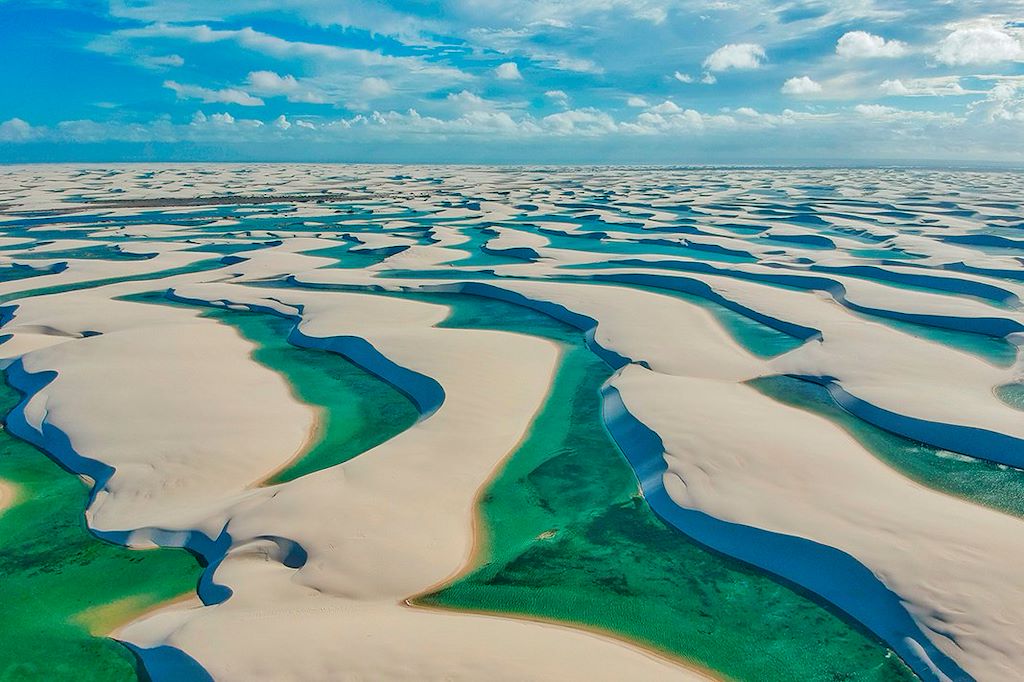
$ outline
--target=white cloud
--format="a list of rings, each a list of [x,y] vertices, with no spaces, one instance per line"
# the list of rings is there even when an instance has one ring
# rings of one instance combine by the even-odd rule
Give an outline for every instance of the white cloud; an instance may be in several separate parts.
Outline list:
[[[339,61],[365,67],[385,67],[398,68],[405,72],[429,76],[434,79],[442,78],[447,81],[466,80],[469,75],[456,68],[432,63],[418,57],[384,55],[377,51],[301,41],[291,41],[247,27],[240,29],[214,29],[206,25],[181,25],[162,23],[155,23],[139,28],[121,29],[90,44],[90,48],[104,52],[116,51],[119,44],[127,40],[141,40],[166,38],[182,40],[200,44],[232,42],[243,48],[259,53],[282,59],[307,59],[317,61]]]
[[[616,131],[617,123],[606,113],[596,109],[575,109],[547,116],[542,119],[542,123],[546,129],[557,135],[573,135],[589,137],[607,134]]]
[[[969,111],[972,115],[980,116],[987,121],[1024,121],[1024,85],[1019,81],[1003,81],[996,84],[987,94],[986,98],[973,103],[969,107]]]
[[[915,110],[908,110],[877,104],[858,104],[853,108],[856,113],[865,118],[893,123],[936,123],[942,125],[954,124],[963,120],[948,112],[938,112]]]
[[[853,108],[856,112],[864,116],[869,117],[876,118],[890,115],[901,110],[889,106],[874,104],[858,104]]]
[[[670,100],[666,100],[663,102],[650,108],[650,111],[659,114],[675,114],[683,112],[683,109]]]
[[[24,142],[29,141],[39,136],[42,132],[32,126],[27,122],[19,118],[12,118],[0,123],[0,142]]]
[[[936,59],[941,63],[952,66],[961,65],[994,63],[1006,61],[1024,61],[1024,47],[1019,39],[993,26],[973,26],[954,30],[941,41],[936,52]]]
[[[705,84],[710,85],[717,83],[717,79],[711,72],[707,72],[703,74],[701,79],[701,83]]]
[[[549,90],[544,93],[545,97],[562,106],[567,106],[569,101],[569,96],[564,90]]]
[[[463,90],[456,93],[449,93],[446,99],[461,111],[474,111],[495,110],[494,103],[479,96],[467,90]]]
[[[785,81],[780,91],[784,94],[797,95],[797,96],[818,93],[822,91],[822,86],[817,82],[806,76],[792,77]]]
[[[582,73],[603,73],[603,69],[591,60],[559,50],[553,50],[546,46],[541,47],[530,40],[537,34],[538,27],[552,28],[551,24],[541,23],[513,28],[506,27],[498,28],[476,27],[469,29],[467,33],[471,43],[479,47],[506,55],[516,55],[524,57],[533,63],[558,70]],[[515,23],[521,23],[518,18]],[[570,28],[566,26],[559,29]]]
[[[703,65],[710,72],[733,69],[742,70],[759,68],[767,58],[763,46],[751,43],[726,44],[713,52],[704,60]]]
[[[322,93],[302,85],[293,75],[286,75],[282,76],[272,71],[261,70],[250,72],[247,78],[249,89],[258,94],[271,97],[276,96],[283,96],[292,102],[315,103],[326,103],[327,99]]]
[[[628,107],[633,107],[638,108],[647,107],[648,105],[647,101],[641,97],[637,96],[629,96],[626,102]]]
[[[901,41],[893,40],[887,40],[883,37],[863,31],[851,31],[841,36],[837,42],[835,50],[839,56],[850,59],[867,58],[895,58],[904,55],[907,51],[907,45]]]
[[[506,62],[495,68],[494,72],[498,79],[505,80],[521,80],[522,78],[517,65],[515,62]]]
[[[682,73],[679,71],[675,71],[674,75],[674,79],[680,82],[684,83],[689,84],[694,82],[694,78],[688,74]]]
[[[383,97],[392,93],[392,89],[390,83],[384,79],[377,77],[367,77],[362,80],[360,84],[360,94],[367,98],[373,99]]]
[[[883,94],[891,96],[938,96],[975,94],[979,91],[965,90],[960,83],[959,77],[953,76],[941,76],[941,77],[905,79],[888,79],[882,82],[879,87]]]
[[[263,100],[237,88],[228,88],[217,90],[206,88],[200,86],[176,83],[176,81],[168,80],[163,83],[164,87],[173,90],[179,99],[199,99],[207,103],[227,103],[245,106],[261,106],[265,104]]]
[[[275,119],[272,124],[275,127],[281,130],[287,130],[291,128],[292,124],[287,120],[286,116],[282,114]]]

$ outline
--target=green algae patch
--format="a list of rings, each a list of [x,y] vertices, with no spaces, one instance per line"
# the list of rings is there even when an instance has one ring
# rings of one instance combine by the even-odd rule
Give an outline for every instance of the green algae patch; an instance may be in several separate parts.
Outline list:
[[[525,438],[479,495],[478,542],[473,564],[451,582],[412,600],[414,605],[503,614],[562,623],[623,637],[662,654],[713,670],[728,678],[751,680],[909,680],[915,677],[896,655],[862,629],[794,589],[754,569],[702,547],[661,521],[640,495],[633,472],[603,427],[599,390],[612,371],[584,346],[581,333],[543,314],[512,304],[466,295],[410,295],[416,299],[451,305],[453,312],[442,326],[496,329],[547,337],[563,345],[562,360],[548,397]]]
[[[159,604],[195,590],[201,568],[196,558],[183,549],[134,550],[100,540],[89,532],[83,518],[90,491],[84,480],[67,472],[35,448],[0,429],[0,478],[18,489],[17,503],[0,513],[0,680],[130,680],[144,677],[133,656],[124,646],[102,635]],[[6,414],[17,404],[21,396],[5,383],[0,384],[0,408]]]
[[[824,386],[786,376],[773,376],[751,380],[746,383],[768,397],[784,404],[811,412],[828,420],[846,431],[866,449],[884,462],[904,475],[928,487],[1014,515],[1024,517],[1024,471],[1012,467],[951,452],[915,441],[873,426],[844,410],[834,401]]]

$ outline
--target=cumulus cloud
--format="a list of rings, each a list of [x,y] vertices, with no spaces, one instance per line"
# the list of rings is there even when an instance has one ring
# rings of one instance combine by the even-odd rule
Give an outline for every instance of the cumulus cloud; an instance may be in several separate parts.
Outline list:
[[[959,77],[953,76],[943,76],[941,77],[902,79],[887,79],[880,84],[879,88],[883,94],[891,96],[940,96],[973,94],[977,92],[962,88]]]
[[[740,70],[746,70],[760,68],[766,59],[766,53],[763,47],[757,44],[749,43],[726,44],[713,52],[704,60],[703,65],[709,72],[722,71],[733,69]]]
[[[935,54],[936,58],[940,63],[952,66],[975,64],[986,64],[1010,61],[1024,61],[1024,46],[1018,38],[1005,32],[994,26],[972,26],[957,29],[945,37],[939,44]]]
[[[26,142],[40,136],[41,132],[22,119],[18,118],[12,118],[0,123],[0,142]]]
[[[693,83],[694,79],[691,75],[683,73],[679,71],[675,71],[674,75],[674,79],[680,82],[688,84]]]
[[[647,102],[644,98],[637,96],[629,96],[626,102],[628,106],[636,108],[641,108],[649,106]]]
[[[917,110],[909,110],[877,104],[858,104],[853,108],[856,113],[865,118],[895,123],[927,123],[943,125],[948,125],[963,121],[949,112],[937,112]]]
[[[522,78],[517,65],[515,62],[506,62],[495,68],[494,72],[498,79],[505,80],[521,80]]]
[[[261,95],[270,97],[283,96],[292,102],[315,103],[324,103],[328,100],[322,93],[312,88],[304,86],[292,75],[280,75],[272,71],[262,70],[250,72],[247,78],[247,82],[250,90]]]
[[[887,40],[883,37],[863,31],[851,31],[842,35],[837,42],[835,50],[839,56],[850,59],[869,58],[894,58],[902,56],[907,52],[907,45],[901,41],[893,40]]]
[[[458,109],[462,111],[476,111],[493,110],[496,108],[494,103],[481,97],[478,95],[467,90],[463,90],[456,93],[454,92],[447,95],[446,100]]]
[[[985,98],[969,105],[970,114],[980,117],[989,122],[998,121],[1024,121],[1024,84],[1018,81],[1003,81],[997,83],[987,94]]]
[[[659,114],[675,114],[683,112],[683,109],[673,102],[669,100],[665,100],[664,102],[650,108],[650,111]]]
[[[797,96],[818,93],[822,91],[822,86],[817,82],[807,76],[802,76],[798,77],[792,77],[786,80],[781,89],[782,94],[795,95]]]
[[[207,103],[223,103],[236,104],[242,106],[263,106],[263,100],[237,88],[227,88],[216,90],[194,85],[182,84],[171,80],[163,82],[164,87],[173,90],[179,99],[199,99]]]
[[[360,94],[367,98],[374,99],[382,97],[391,94],[392,88],[389,82],[384,79],[377,77],[367,77],[362,80],[359,88]]]
[[[588,137],[606,134],[615,131],[617,126],[615,121],[606,113],[596,109],[577,109],[546,116],[542,121],[546,129],[557,135],[575,135]]]
[[[569,101],[569,96],[564,90],[549,90],[544,93],[545,97],[562,106],[567,106]]]

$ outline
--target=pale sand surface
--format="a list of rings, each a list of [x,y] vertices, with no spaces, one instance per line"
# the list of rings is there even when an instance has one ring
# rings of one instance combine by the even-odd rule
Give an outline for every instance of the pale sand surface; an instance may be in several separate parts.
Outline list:
[[[34,373],[57,372],[52,382],[32,384],[24,428],[59,456],[74,459],[94,475],[115,467],[87,514],[92,527],[114,539],[140,545],[220,538],[226,556],[211,577],[234,594],[217,606],[171,605],[123,628],[118,635],[143,646],[178,645],[219,678],[339,678],[344,671],[368,678],[656,679],[696,674],[606,637],[527,621],[409,609],[402,601],[458,572],[471,552],[473,502],[481,486],[521,437],[545,397],[558,354],[551,343],[514,334],[433,328],[447,313],[442,306],[349,293],[245,287],[237,283],[290,275],[302,282],[458,289],[457,281],[389,279],[388,269],[446,269],[469,253],[464,227],[514,218],[518,199],[552,212],[571,197],[554,189],[537,198],[530,174],[499,178],[483,169],[433,170],[481,197],[479,210],[438,205],[426,183],[397,203],[444,218],[431,244],[413,244],[407,235],[348,231],[343,220],[297,235],[254,208],[245,229],[252,237],[283,242],[209,271],[18,301],[0,355]],[[718,246],[758,256],[759,263],[719,263],[701,272],[629,268],[555,268],[618,259],[673,260],[665,257],[587,253],[549,246],[550,240],[505,223],[490,248],[531,248],[541,261],[489,269],[522,277],[643,275],[706,285],[725,300],[819,334],[787,354],[765,362],[748,354],[699,305],[625,286],[489,279],[488,286],[548,309],[555,305],[596,321],[595,342],[635,362],[612,381],[629,410],[665,442],[665,487],[674,504],[718,519],[834,547],[855,559],[900,599],[927,638],[977,679],[1009,679],[1024,666],[1024,595],[1014,587],[1022,553],[1019,520],[920,486],[885,466],[834,425],[779,404],[739,383],[757,376],[786,373],[829,379],[851,396],[904,417],[1024,438],[1024,419],[993,396],[992,388],[1021,377],[1022,365],[1003,369],[962,350],[919,338],[845,308],[834,291],[797,291],[739,279],[728,274],[812,276],[841,285],[846,302],[895,314],[933,315],[973,325],[990,318],[1010,325],[1024,322],[1020,309],[966,297],[895,287],[835,272],[814,272],[810,264],[839,267],[864,263],[845,251],[868,247],[843,235],[827,235],[835,250],[756,240],[808,234],[808,229],[774,225],[760,237],[739,236],[725,226],[763,227],[763,217],[744,211],[700,221],[707,235],[631,235],[626,229],[669,227],[676,215],[657,208],[679,203],[670,193],[643,195],[624,172],[608,168],[589,181],[616,187],[650,209],[611,204],[590,212],[616,226],[614,239],[655,239]],[[300,332],[316,343],[339,335],[364,339],[390,361],[438,381],[446,393],[441,409],[403,434],[349,462],[278,486],[257,488],[263,478],[304,448],[316,415],[296,402],[281,378],[250,360],[252,346],[225,326],[185,309],[112,301],[118,295],[169,288],[185,298],[253,304],[302,317]],[[830,223],[868,232],[922,257],[926,269],[886,263],[886,271],[985,282],[1019,298],[1020,282],[936,269],[946,264],[1022,273],[1019,260],[903,231],[904,223],[867,208],[863,220],[830,215]],[[0,295],[180,267],[215,256],[180,250],[183,236],[203,236],[202,228],[154,224],[119,227],[121,235],[162,237],[126,248],[159,256],[141,261],[76,261],[60,273],[0,283]],[[123,198],[201,196],[243,190],[253,182],[218,170],[208,176],[167,174],[157,190],[127,182]],[[336,245],[349,233],[368,248],[410,246],[366,271],[329,268],[334,261],[305,253]],[[37,208],[57,207],[71,167],[53,167],[16,186],[14,201]],[[320,191],[324,172],[315,167],[267,168],[257,176],[277,193]],[[946,234],[976,232],[979,221],[936,212]],[[728,190],[704,188],[686,200],[697,209],[732,199]],[[289,216],[307,221],[336,214],[330,207],[303,204]],[[391,207],[366,220],[402,225]],[[372,178],[395,169],[351,168],[354,177]],[[47,246],[54,251],[85,245],[69,238]],[[579,225],[551,221],[546,227],[571,233]],[[897,190],[878,189],[874,198],[898,200]],[[401,183],[380,179],[380,191],[400,191]],[[2,263],[18,263],[16,248],[0,255]],[[102,209],[109,216],[132,214],[135,208]],[[100,196],[107,185],[94,178],[90,190]],[[23,259],[37,268],[55,262]]]
[[[750,357],[726,336],[704,309],[663,295],[606,286],[502,281],[494,286],[558,304],[600,320],[596,337],[601,344],[633,358],[647,360],[654,373],[634,366],[613,384],[621,390],[628,408],[664,438],[671,455],[674,435],[680,433],[697,464],[689,469],[674,467],[671,479],[688,485],[666,485],[675,502],[727,520],[813,540],[842,549],[871,569],[887,587],[899,594],[928,637],[968,670],[1006,670],[1016,659],[997,656],[999,642],[1012,641],[1019,629],[1017,620],[978,618],[989,609],[970,610],[969,604],[1003,605],[1009,613],[1024,613],[1024,603],[1009,608],[1002,596],[1003,588],[1024,548],[1010,549],[1002,539],[1020,526],[1019,520],[916,486],[877,460],[843,432],[820,419],[786,407],[734,382],[768,372],[769,363]],[[344,318],[332,321],[331,292],[273,293],[264,294],[286,304],[301,301],[314,321],[303,325],[308,334],[321,334],[324,321],[331,320],[331,332],[351,333]],[[230,298],[235,301],[257,303],[260,292],[230,285],[179,287],[175,293],[187,297]],[[759,515],[763,506],[788,514],[789,523],[773,525]],[[753,417],[760,409],[770,411],[764,423],[776,425],[768,432]],[[718,402],[715,395],[737,391],[739,403]],[[922,588],[921,575],[935,576],[924,584],[942,584],[943,590]],[[369,310],[377,305],[373,297],[355,296]],[[646,383],[626,382],[626,376],[650,375]],[[713,464],[716,456],[739,469]],[[974,546],[965,554],[950,547]],[[992,570],[980,571],[979,556]],[[707,429],[708,424],[727,424],[727,428]],[[666,393],[664,386],[679,386],[678,391]],[[950,525],[949,514],[964,521]],[[712,436],[721,440],[699,446]],[[677,384],[653,381],[660,376]],[[909,499],[914,513],[903,510]],[[830,513],[811,513],[826,506]],[[678,496],[692,486],[693,494]],[[777,506],[778,498],[791,503]]]
[[[448,312],[440,306],[351,294],[280,291],[274,297],[304,306],[303,332],[308,336],[358,334],[398,363],[437,378],[445,388],[446,402],[435,415],[367,454],[338,467],[264,490],[250,487],[301,447],[312,424],[311,411],[296,403],[278,377],[249,360],[250,346],[228,328],[184,309],[114,301],[93,292],[27,300],[11,325],[78,327],[94,316],[101,335],[30,352],[22,361],[29,372],[57,371],[57,378],[37,391],[24,410],[29,426],[67,433],[76,452],[117,469],[88,511],[90,523],[97,529],[123,534],[136,545],[197,529],[214,539],[223,527],[230,535],[228,555],[217,568],[213,581],[231,588],[234,596],[216,607],[164,611],[122,630],[122,637],[142,645],[178,645],[217,675],[304,679],[329,671],[363,670],[397,678],[450,675],[464,679],[491,677],[554,679],[582,669],[598,679],[616,679],[631,670],[651,679],[678,679],[685,669],[609,638],[530,622],[410,610],[401,601],[459,571],[471,550],[473,503],[478,489],[521,436],[546,393],[558,352],[550,342],[496,332],[433,329]],[[309,555],[297,571],[279,563],[294,542]],[[112,374],[133,378],[114,392],[93,390]],[[339,635],[348,627],[360,645],[338,654]],[[228,626],[245,655],[213,634]],[[119,430],[110,432],[108,414],[120,414]],[[139,284],[108,287],[121,296]],[[380,672],[381,661],[394,661],[395,667]],[[230,286],[243,302],[245,288]],[[227,285],[209,287],[219,296]]]

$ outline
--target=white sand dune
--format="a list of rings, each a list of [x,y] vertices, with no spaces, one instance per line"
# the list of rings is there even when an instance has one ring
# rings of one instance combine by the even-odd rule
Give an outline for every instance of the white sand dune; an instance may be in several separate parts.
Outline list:
[[[32,397],[9,418],[12,430],[99,483],[87,520],[104,538],[135,545],[187,545],[212,561],[198,592],[207,605],[171,604],[120,630],[158,678],[175,679],[178,649],[218,679],[689,679],[707,675],[605,635],[528,620],[411,608],[405,602],[463,570],[473,549],[475,504],[481,488],[519,442],[544,400],[560,355],[554,343],[519,334],[435,327],[448,315],[444,306],[329,287],[448,290],[503,299],[544,311],[581,328],[595,351],[621,369],[605,390],[606,418],[657,513],[699,541],[805,587],[864,623],[926,679],[1012,680],[1024,666],[1024,596],[1015,574],[1024,553],[1020,519],[912,482],[828,421],[776,402],[742,383],[758,376],[789,374],[822,382],[845,409],[884,428],[949,450],[1012,465],[1024,465],[1024,420],[992,391],[1023,376],[1021,360],[1006,368],[990,359],[998,338],[1023,339],[1024,264],[1014,250],[1012,204],[1020,186],[1012,176],[957,196],[958,212],[919,200],[957,182],[956,174],[883,171],[648,171],[296,166],[206,166],[203,173],[168,164],[140,183],[137,169],[9,168],[0,172],[6,198],[0,222],[18,223],[18,211],[68,208],[68,199],[148,201],[251,194],[254,182],[287,206],[245,205],[222,213],[207,207],[106,205],[63,225],[69,235],[40,246],[32,231],[54,229],[41,220],[3,239],[2,265],[68,266],[60,272],[0,282],[7,305],[0,355],[13,383]],[[297,318],[296,343],[345,354],[405,389],[425,414],[412,428],[352,460],[280,485],[261,487],[260,482],[310,444],[314,411],[295,400],[282,378],[252,360],[253,345],[195,309],[114,300],[127,294],[164,290],[183,300],[262,309]],[[798,348],[766,360],[751,355],[693,294],[805,340]],[[312,252],[356,240],[351,252],[405,247],[365,270]],[[102,243],[153,257],[142,261],[64,258],[55,252]],[[467,267],[479,244],[523,262]],[[225,257],[184,248],[237,242],[255,246]],[[328,191],[356,196],[336,204],[301,200]],[[801,185],[830,183],[835,192],[804,196]],[[954,344],[928,329],[971,331]],[[430,240],[394,230],[429,227]],[[32,291],[56,286],[71,291],[33,296]],[[439,277],[401,277],[400,269]],[[23,257],[53,250],[55,259]],[[126,221],[145,209],[145,222]]]
[[[274,291],[274,299],[303,308],[302,334],[315,339],[358,334],[401,365],[437,378],[445,388],[445,403],[437,413],[397,438],[344,465],[271,488],[250,487],[301,447],[312,425],[309,410],[295,403],[278,377],[247,360],[250,347],[227,328],[190,310],[109,300],[93,293],[29,299],[11,327],[26,319],[76,327],[93,317],[101,335],[28,353],[22,360],[29,384],[42,372],[57,372],[53,380],[37,389],[25,409],[25,424],[50,452],[102,462],[115,470],[88,511],[92,527],[133,543],[183,541],[194,528],[209,539],[191,545],[202,550],[215,540],[228,542],[212,580],[233,594],[218,606],[167,612],[125,629],[121,636],[146,648],[167,644],[182,648],[218,677],[300,679],[365,669],[368,676],[480,678],[521,679],[527,670],[538,679],[557,679],[572,670],[587,670],[597,679],[616,679],[633,670],[653,679],[702,676],[614,641],[565,628],[489,617],[418,613],[401,603],[459,571],[471,551],[473,506],[477,491],[519,440],[546,392],[558,353],[551,343],[506,333],[433,329],[446,314],[444,307],[356,294]],[[193,285],[178,293],[240,302],[263,298],[238,285]],[[121,391],[96,393],[102,375],[133,377]],[[299,547],[306,558],[301,568],[288,568],[285,547]],[[357,631],[360,645],[339,656],[338,638]],[[214,634],[226,627],[235,634],[239,649],[233,650]],[[240,655],[259,640],[260,655]],[[110,415],[118,415],[119,429],[110,431]],[[454,656],[468,646],[473,655]]]

